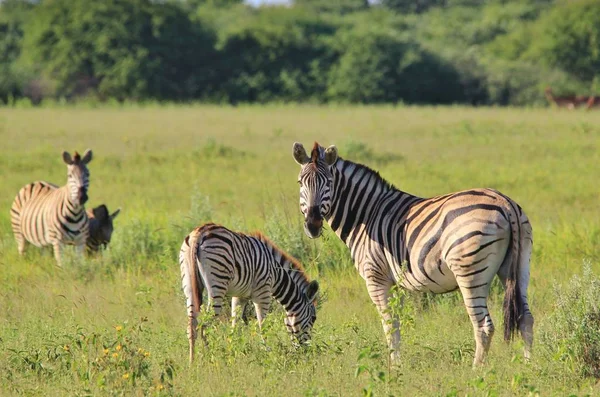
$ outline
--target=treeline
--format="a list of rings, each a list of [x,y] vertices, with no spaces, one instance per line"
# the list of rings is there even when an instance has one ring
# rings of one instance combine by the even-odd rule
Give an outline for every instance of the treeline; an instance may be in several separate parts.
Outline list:
[[[375,3],[364,0],[297,0],[289,6],[252,8],[238,0],[44,0],[37,2],[21,0],[4,0],[0,5],[0,101],[10,104],[24,97],[36,104],[45,99],[60,100],[200,101],[224,103],[266,102],[449,103],[523,105],[544,103],[544,87],[552,86],[554,93],[597,94],[600,81],[600,0],[382,0]]]

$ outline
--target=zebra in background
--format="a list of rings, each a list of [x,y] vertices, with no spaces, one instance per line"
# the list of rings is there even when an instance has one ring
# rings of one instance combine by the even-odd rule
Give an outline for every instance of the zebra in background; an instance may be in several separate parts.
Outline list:
[[[63,160],[67,166],[67,184],[61,187],[44,181],[34,182],[23,187],[16,196],[11,208],[11,224],[20,255],[24,253],[27,243],[40,247],[52,245],[54,250],[54,255],[58,265],[62,267],[61,250],[63,244],[75,245],[80,253],[84,251],[89,230],[88,218],[84,206],[88,198],[89,172],[87,165],[92,159],[92,152],[89,148],[82,157],[76,151],[73,157],[67,152],[63,152]]]
[[[285,324],[288,331],[302,344],[310,340],[310,332],[316,319],[316,296],[319,286],[317,281],[309,281],[300,263],[280,249],[266,237],[258,232],[250,235],[235,232],[214,223],[207,223],[195,229],[185,238],[180,251],[179,258],[182,281],[182,288],[185,295],[188,317],[189,361],[193,362],[195,341],[197,337],[197,317],[202,301],[202,293],[205,288],[208,294],[208,307],[213,309],[216,316],[220,313],[225,295],[233,296],[231,310],[234,323],[240,309],[249,299],[254,303],[257,319],[260,326],[269,310],[272,296],[282,305],[286,312]]]
[[[113,225],[113,221],[120,212],[120,207],[112,214],[110,214],[105,204],[99,206],[87,211],[87,215],[89,222],[89,235],[86,244],[88,253],[98,252],[101,246],[106,247],[110,241],[114,229]]]
[[[476,347],[473,365],[483,364],[495,329],[487,305],[489,290],[493,278],[497,273],[505,288],[504,311],[504,339],[511,340],[517,327],[525,341],[525,357],[529,360],[533,339],[533,318],[528,305],[529,264],[533,241],[531,224],[519,205],[500,192],[490,189],[472,189],[430,198],[421,198],[398,190],[370,168],[338,157],[337,148],[332,145],[326,149],[315,142],[310,158],[301,143],[293,144],[293,157],[302,167],[297,181],[300,185],[300,209],[305,218],[304,229],[309,238],[320,237],[324,219],[338,237],[348,246],[356,268],[366,283],[369,295],[380,312],[392,359],[398,362],[400,337],[398,318],[387,310],[392,287],[397,284],[411,291],[444,293],[460,289],[468,313],[473,325]]]

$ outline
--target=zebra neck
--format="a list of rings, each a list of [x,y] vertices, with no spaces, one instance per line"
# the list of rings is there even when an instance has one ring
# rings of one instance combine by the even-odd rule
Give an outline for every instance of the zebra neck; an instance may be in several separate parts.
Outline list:
[[[340,158],[332,168],[333,183],[332,200],[330,215],[326,219],[331,228],[345,244],[349,245],[348,237],[354,234],[368,220],[374,218],[374,214],[385,211],[384,202],[390,200],[396,201],[400,200],[408,202],[419,198],[401,191],[385,180],[375,171],[366,166],[348,161]]]
[[[289,270],[287,270],[282,267],[275,266],[274,270],[275,288],[273,292],[273,296],[284,308],[287,313],[297,312],[302,303],[301,290],[292,277]]]
[[[75,223],[80,221],[85,214],[85,210],[84,206],[72,200],[69,190],[69,187],[66,185],[60,189],[60,192],[63,197],[62,203],[61,210],[62,215],[71,223]]]

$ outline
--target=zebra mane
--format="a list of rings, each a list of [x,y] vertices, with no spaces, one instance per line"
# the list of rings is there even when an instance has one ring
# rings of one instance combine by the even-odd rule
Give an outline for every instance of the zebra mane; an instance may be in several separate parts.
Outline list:
[[[315,140],[311,154],[311,162],[316,165],[316,164],[321,157],[321,146]]]
[[[80,160],[81,162],[81,157],[79,153],[76,151],[75,150],[73,160],[73,164],[79,164]]]
[[[388,188],[392,190],[401,190],[381,176],[378,171],[375,170],[366,165],[348,160],[338,156],[338,162],[348,163],[355,166],[358,169],[367,173],[371,175],[375,178],[377,182],[382,184]]]
[[[253,231],[250,235],[257,238],[265,243],[275,251],[279,253],[282,257],[292,265],[292,271],[296,272],[302,275],[302,278],[308,283],[310,282],[301,263],[296,259],[280,248],[266,236],[259,231]]]

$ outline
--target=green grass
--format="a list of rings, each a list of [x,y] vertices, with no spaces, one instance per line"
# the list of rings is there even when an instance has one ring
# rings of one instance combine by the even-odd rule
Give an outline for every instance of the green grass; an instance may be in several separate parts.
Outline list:
[[[600,162],[600,113],[510,109],[472,109],[457,107],[349,107],[273,106],[263,107],[152,106],[116,108],[0,109],[0,372],[0,395],[313,395],[449,395],[583,395],[600,393],[596,380],[582,377],[546,337],[557,302],[555,288],[581,272],[584,259],[590,260],[594,274],[600,273],[600,194],[598,189]],[[402,365],[389,368],[379,317],[349,259],[347,249],[327,230],[322,240],[307,240],[302,233],[296,178],[299,170],[290,153],[294,140],[309,146],[316,140],[324,145],[337,144],[341,156],[369,164],[400,189],[423,197],[474,187],[495,187],[517,201],[529,215],[534,228],[534,251],[531,270],[530,302],[536,319],[534,357],[530,364],[523,363],[521,341],[506,346],[499,331],[493,341],[488,363],[481,369],[471,370],[474,346],[471,325],[458,294],[410,296],[403,311]],[[311,276],[320,280],[323,292],[311,348],[295,350],[284,331],[281,309],[275,303],[264,330],[266,346],[262,343],[254,322],[231,331],[226,315],[209,326],[210,349],[200,349],[197,362],[188,369],[185,309],[176,256],[184,236],[195,226],[210,220],[244,231],[260,229],[303,262]],[[20,186],[40,178],[62,185],[66,179],[61,151],[93,148],[89,207],[104,203],[112,210],[121,207],[110,249],[98,258],[81,261],[71,253],[63,270],[56,267],[50,250],[31,249],[19,258],[10,228],[9,208]],[[501,329],[501,288],[494,286],[491,307],[497,329]]]

